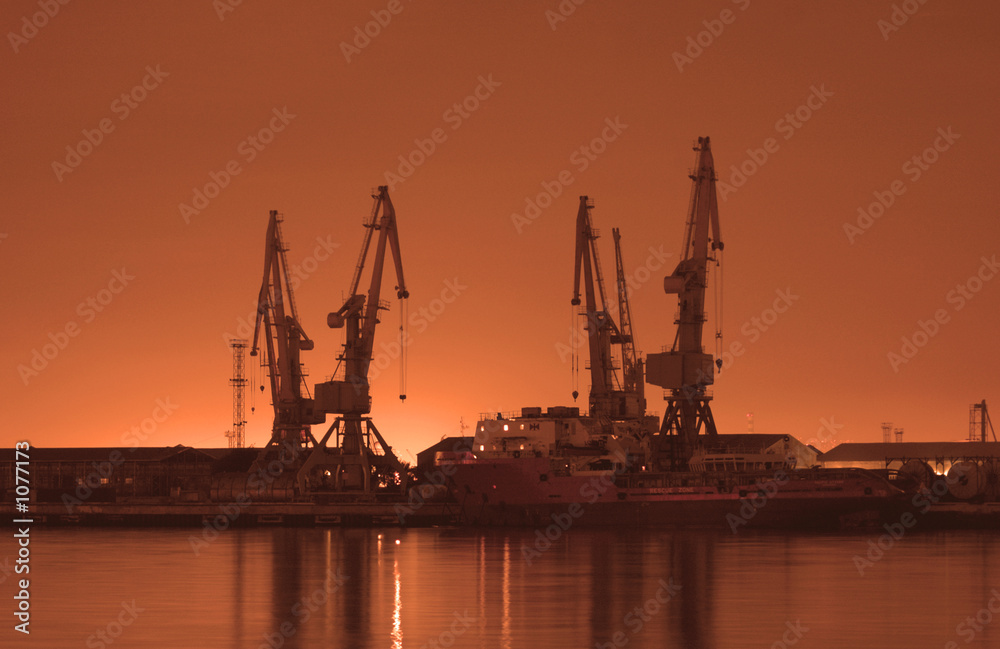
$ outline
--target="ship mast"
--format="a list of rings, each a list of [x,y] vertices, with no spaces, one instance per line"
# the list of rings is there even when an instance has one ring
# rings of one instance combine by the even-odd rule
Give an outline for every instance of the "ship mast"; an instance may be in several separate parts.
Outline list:
[[[698,138],[695,169],[690,176],[693,182],[681,261],[672,274],[664,278],[664,293],[678,295],[677,331],[671,350],[646,356],[647,381],[665,389],[667,405],[658,441],[657,459],[668,460],[673,469],[686,468],[697,438],[702,430],[709,436],[717,433],[710,405],[712,398],[706,387],[714,383],[714,365],[712,355],[704,352],[702,336],[705,319],[705,299],[709,261],[714,261],[713,252],[723,248],[720,236],[715,172],[709,137]]]

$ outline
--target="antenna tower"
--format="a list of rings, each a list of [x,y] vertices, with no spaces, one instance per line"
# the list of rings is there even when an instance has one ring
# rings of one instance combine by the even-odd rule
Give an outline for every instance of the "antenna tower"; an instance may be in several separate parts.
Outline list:
[[[229,439],[229,448],[245,448],[245,391],[247,383],[245,376],[245,351],[249,341],[242,339],[232,339],[229,344],[233,351],[233,378],[229,381],[233,388],[233,427]]]

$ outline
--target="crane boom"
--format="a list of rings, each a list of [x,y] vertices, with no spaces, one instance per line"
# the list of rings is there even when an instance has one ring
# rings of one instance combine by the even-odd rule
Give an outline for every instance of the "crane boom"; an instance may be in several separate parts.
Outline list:
[[[628,393],[638,392],[640,399],[644,402],[642,395],[644,391],[643,363],[637,356],[634,339],[630,306],[628,298],[628,285],[625,273],[620,243],[621,237],[618,227],[612,230],[615,249],[616,271],[616,283],[618,302],[619,335],[617,341],[613,336],[612,343],[620,342],[622,351],[623,390]],[[642,410],[646,406],[642,403]]]
[[[705,321],[705,295],[707,283],[708,262],[712,251],[723,249],[719,231],[719,223],[714,164],[708,138],[701,138],[699,144],[695,172],[689,176],[693,181],[690,202],[685,230],[682,259],[673,273],[664,282],[665,292],[678,294],[680,307],[679,324],[673,350],[684,353],[699,353],[703,351],[702,343],[703,325]],[[710,228],[714,238],[709,237]]]
[[[357,359],[359,362],[356,375],[360,377],[367,377],[374,341],[375,329],[378,321],[377,312],[381,307],[380,301],[382,277],[386,250],[386,246],[390,248],[394,263],[397,281],[397,298],[401,300],[408,298],[409,294],[405,286],[394,209],[386,186],[381,186],[379,191],[373,213],[377,213],[381,203],[382,215],[376,227],[380,232],[376,250],[368,296],[363,328],[361,334],[362,347]],[[370,234],[366,239],[366,247],[370,240]]]
[[[357,294],[360,281],[373,233],[377,229],[377,225],[380,201],[376,200],[374,204],[368,220],[362,224],[366,229],[365,235],[360,252],[359,257],[351,283],[349,293],[351,295]]]

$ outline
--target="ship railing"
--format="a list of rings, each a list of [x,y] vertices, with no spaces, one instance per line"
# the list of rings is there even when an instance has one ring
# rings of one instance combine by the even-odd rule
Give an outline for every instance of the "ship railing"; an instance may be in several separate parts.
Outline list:
[[[705,454],[748,455],[756,455],[773,454],[778,455],[775,453],[766,453],[766,449],[758,445],[750,446],[739,444],[732,445],[721,443],[717,444],[713,444],[702,441],[702,449]]]
[[[485,421],[507,419],[507,420],[516,418],[520,416],[520,411],[510,410],[508,411],[502,411],[480,412],[479,415],[479,421]]]

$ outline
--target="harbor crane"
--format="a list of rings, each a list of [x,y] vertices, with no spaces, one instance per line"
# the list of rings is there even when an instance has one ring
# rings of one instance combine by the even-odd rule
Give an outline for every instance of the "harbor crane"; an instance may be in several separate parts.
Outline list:
[[[369,219],[364,223],[365,235],[347,299],[339,310],[328,315],[327,323],[330,328],[345,329],[346,337],[338,368],[344,367],[342,380],[337,378],[316,385],[315,399],[322,411],[339,414],[301,470],[305,474],[317,467],[330,467],[323,474],[334,490],[357,489],[369,494],[378,486],[391,486],[398,481],[405,490],[406,470],[366,413],[371,411],[369,372],[379,311],[387,309],[389,304],[381,299],[381,287],[387,247],[392,257],[396,275],[396,297],[401,301],[409,297],[403,274],[395,212],[386,186],[380,186],[373,196],[374,203]],[[368,294],[358,293],[361,277],[376,231],[378,234]],[[327,441],[335,432],[337,452],[331,454],[325,449]],[[405,354],[405,339],[400,339],[400,348]],[[401,391],[400,398],[405,400],[405,392]]]
[[[590,362],[591,387],[589,401],[589,414],[600,419],[616,420],[641,418],[644,414],[645,405],[642,361],[637,359],[633,341],[627,284],[621,257],[619,231],[614,229],[616,260],[616,285],[618,292],[618,325],[608,310],[602,271],[596,242],[600,233],[592,227],[590,211],[595,205],[589,197],[581,196],[577,217],[573,306],[581,305],[581,279],[585,305],[581,314],[586,316]],[[612,355],[612,345],[620,345],[623,364],[622,380],[618,381],[617,368]]]
[[[324,422],[325,414],[315,409],[314,401],[309,397],[300,355],[302,351],[313,350],[314,343],[305,332],[300,322],[294,299],[293,286],[290,281],[281,226],[281,219],[277,211],[271,210],[265,242],[264,271],[258,301],[250,356],[258,356],[263,338],[266,363],[269,371],[270,389],[274,413],[271,438],[259,453],[255,466],[259,468],[265,465],[267,457],[279,447],[290,448],[297,452],[309,441],[316,443],[310,432],[310,425]]]
[[[685,469],[701,430],[708,435],[717,435],[710,404],[712,397],[707,388],[714,383],[715,364],[722,365],[703,349],[702,336],[705,317],[705,298],[709,261],[715,261],[714,253],[723,249],[720,233],[714,164],[709,137],[700,137],[694,149],[696,153],[695,170],[689,175],[693,182],[681,260],[674,271],[664,279],[664,293],[678,295],[677,331],[670,351],[646,355],[646,381],[666,389],[667,407],[660,430],[658,455],[667,454],[672,468]]]
[[[395,290],[400,301],[409,297],[403,276],[395,214],[386,186],[373,195],[375,204],[365,224],[365,236],[347,300],[337,312],[328,314],[328,327],[346,329],[346,339],[338,368],[344,367],[343,377],[316,384],[313,396],[309,396],[300,354],[315,347],[300,323],[288,270],[278,212],[271,211],[266,237],[264,275],[259,295],[251,356],[257,356],[263,338],[275,414],[271,438],[260,452],[251,470],[261,470],[278,450],[304,456],[305,460],[295,463],[297,493],[324,491],[370,493],[380,486],[392,486],[398,482],[405,488],[406,470],[367,415],[372,410],[368,374],[379,311],[388,308],[388,302],[380,300],[382,275],[387,246],[394,260],[398,284]],[[375,231],[378,235],[370,287],[366,295],[358,292],[360,280]],[[326,414],[339,414],[320,440],[312,435],[311,426],[326,423]],[[327,444],[335,433],[333,447]]]

